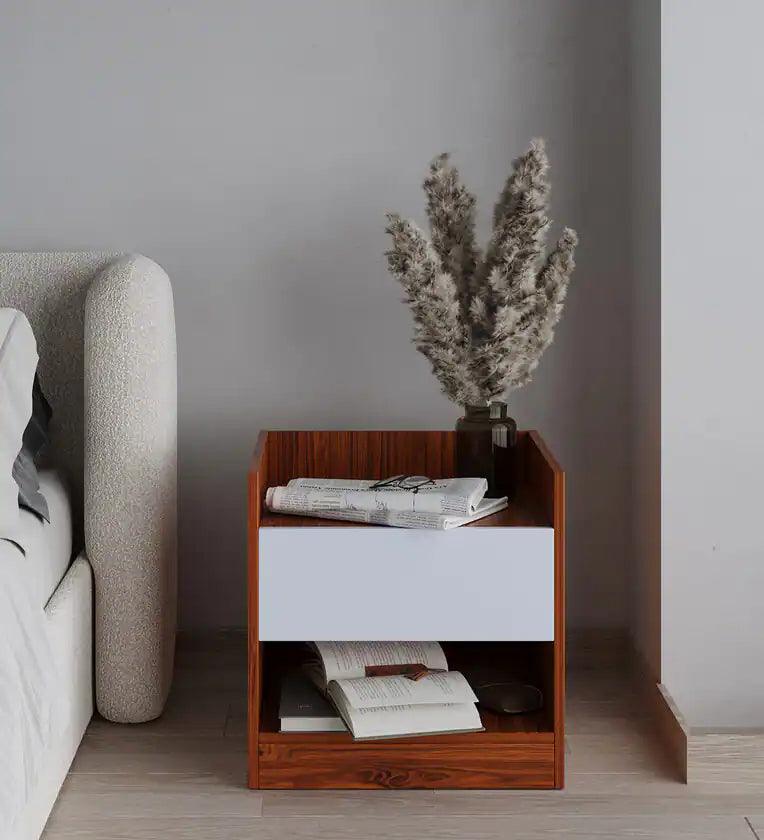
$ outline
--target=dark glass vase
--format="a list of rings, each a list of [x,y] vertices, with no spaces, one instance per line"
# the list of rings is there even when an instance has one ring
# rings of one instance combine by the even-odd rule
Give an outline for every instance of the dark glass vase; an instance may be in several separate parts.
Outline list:
[[[507,405],[502,402],[494,402],[484,406],[465,406],[465,415],[456,422],[456,449],[457,475],[465,477],[485,477],[488,482],[487,498],[508,496],[511,501],[514,494],[515,458],[517,435],[517,425],[514,419],[507,415]]]

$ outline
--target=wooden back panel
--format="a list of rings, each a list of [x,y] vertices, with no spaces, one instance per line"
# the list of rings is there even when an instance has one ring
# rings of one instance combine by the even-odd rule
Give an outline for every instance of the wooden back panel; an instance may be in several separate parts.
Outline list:
[[[453,475],[454,465],[454,434],[450,432],[424,431],[398,432],[376,431],[268,431],[267,443],[269,462],[267,481],[268,486],[284,485],[293,477],[362,478],[383,478],[400,472],[437,478]]]
[[[263,486],[283,485],[293,477],[378,478],[399,473],[426,475],[432,478],[454,476],[456,436],[454,431],[261,431],[251,461],[250,473],[258,473]],[[519,475],[518,488],[532,487],[534,492],[545,498],[551,520],[552,516],[555,478],[563,472],[537,431],[519,431],[515,467]]]
[[[267,487],[285,485],[290,479],[298,477],[353,478],[379,479],[401,473],[438,478],[455,475],[456,433],[450,431],[261,431],[250,471],[250,478],[255,473],[261,499]],[[555,483],[559,467],[536,432],[520,431],[514,461],[517,492],[514,509],[527,513],[534,524],[554,525]]]

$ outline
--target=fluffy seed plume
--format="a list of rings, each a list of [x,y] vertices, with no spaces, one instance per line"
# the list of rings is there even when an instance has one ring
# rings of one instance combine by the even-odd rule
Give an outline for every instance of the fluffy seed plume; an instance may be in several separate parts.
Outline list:
[[[445,394],[459,405],[481,405],[529,382],[544,350],[550,345],[563,308],[574,263],[577,234],[566,227],[552,252],[545,256],[545,242],[551,223],[547,214],[549,198],[548,161],[543,140],[534,140],[525,154],[513,162],[512,170],[494,208],[493,231],[482,257],[475,240],[475,198],[461,182],[458,172],[445,153],[433,159],[424,183],[431,239],[411,222],[389,213],[387,231],[392,237],[392,249],[386,253],[391,274],[402,284],[414,317],[416,346],[429,360]]]
[[[430,224],[432,245],[440,258],[443,270],[449,273],[454,280],[460,305],[464,311],[468,310],[474,276],[480,256],[475,245],[475,198],[461,182],[457,169],[449,163],[449,155],[443,152],[432,161],[423,185],[427,201],[426,210]]]
[[[461,404],[473,404],[472,400],[480,398],[475,384],[468,376],[469,340],[468,325],[461,317],[456,287],[452,276],[442,270],[441,259],[422,231],[412,222],[391,213],[388,217],[387,233],[391,234],[393,246],[386,254],[390,272],[403,286],[406,301],[412,309],[415,325],[414,341],[418,349],[428,358],[444,392]]]

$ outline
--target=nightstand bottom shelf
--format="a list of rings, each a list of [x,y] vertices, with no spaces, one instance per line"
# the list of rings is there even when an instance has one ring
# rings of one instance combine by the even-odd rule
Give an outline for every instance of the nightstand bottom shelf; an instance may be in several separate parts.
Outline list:
[[[301,740],[297,741],[261,742],[259,746],[259,789],[503,789],[507,788],[550,789],[555,787],[554,752],[554,736],[550,733],[527,737],[524,741],[481,742],[479,733],[472,737],[472,743],[453,741],[458,736],[449,736],[447,743],[416,739],[357,743]]]
[[[262,705],[259,720],[256,778],[250,767],[250,786],[268,789],[520,788],[539,789],[555,788],[555,734],[552,708],[522,715],[500,715],[480,710],[485,731],[358,742],[347,733],[279,733],[278,704],[282,676],[305,656],[298,643],[272,642],[262,644]],[[451,668],[457,670],[477,661],[499,661],[510,664],[512,673],[546,688],[552,684],[550,670],[552,643],[443,643]]]

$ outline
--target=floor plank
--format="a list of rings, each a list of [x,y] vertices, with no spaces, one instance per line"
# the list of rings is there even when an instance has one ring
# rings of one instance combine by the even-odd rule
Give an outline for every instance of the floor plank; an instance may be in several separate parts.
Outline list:
[[[642,770],[669,775],[673,773],[665,762],[660,745],[646,733],[629,729],[616,735],[608,733],[577,734],[572,732],[566,739],[568,746],[566,765],[568,774],[591,772],[633,772]]]
[[[263,804],[262,813],[264,817],[293,816],[314,816],[318,817],[351,816],[378,817],[406,815],[418,816],[436,813],[436,803],[434,791],[263,791]]]
[[[612,840],[623,837],[633,840],[753,840],[750,830],[743,817],[583,817],[534,815],[511,817],[476,816],[450,818],[440,820],[429,817],[301,817],[263,818],[253,821],[234,816],[216,820],[206,817],[182,820],[142,818],[129,820],[99,818],[87,824],[54,827],[49,837],[59,840],[237,840],[386,840],[394,836],[398,840],[505,840],[548,840],[553,837],[571,840]]]
[[[119,774],[72,774],[67,779],[54,809],[53,824],[70,821],[74,823],[95,821],[101,818],[175,818],[186,820],[199,816],[240,817],[260,817],[262,809],[262,799],[258,792],[248,790],[242,783],[232,779],[221,779],[214,775],[182,774],[123,773]]]
[[[671,790],[657,791],[649,797],[640,792],[620,793],[608,790],[606,783],[600,793],[571,793],[567,791],[543,792],[506,791],[434,791],[436,815],[527,815],[534,814],[555,816],[628,817],[647,817],[744,816],[760,807],[762,801],[759,793],[721,795],[713,794],[701,797]]]
[[[175,773],[207,775],[216,774],[220,779],[243,782],[246,771],[246,743],[242,740],[223,739],[222,735],[168,738],[144,734],[125,734],[111,735],[101,730],[97,732],[90,731],[86,734],[71,768],[70,774]]]
[[[741,784],[764,784],[764,734],[760,732],[745,734],[715,733],[692,733],[688,740],[688,780],[692,782],[705,781],[712,782],[732,777]]]

